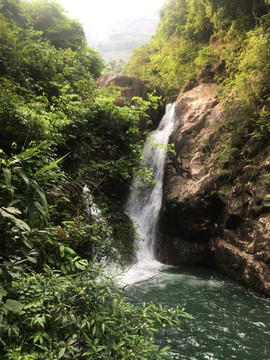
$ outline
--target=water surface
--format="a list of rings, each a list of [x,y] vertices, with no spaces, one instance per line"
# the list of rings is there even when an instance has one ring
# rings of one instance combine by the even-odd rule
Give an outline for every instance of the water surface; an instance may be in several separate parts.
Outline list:
[[[270,360],[270,326],[270,302],[217,275],[213,272],[203,269],[179,269],[164,267],[154,259],[154,250],[157,234],[159,213],[162,202],[164,165],[166,156],[161,146],[155,146],[153,150],[151,143],[147,142],[144,148],[144,161],[148,168],[152,170],[156,182],[153,188],[146,187],[144,194],[147,200],[143,202],[139,201],[140,195],[135,180],[131,190],[127,204],[127,210],[137,228],[138,235],[146,240],[140,244],[140,249],[136,255],[138,262],[128,270],[121,281],[125,285],[130,284],[126,291],[134,302],[153,301],[169,307],[185,307],[186,311],[196,318],[193,320],[183,319],[182,326],[161,332],[157,337],[158,343],[163,347],[169,345],[171,346],[170,354],[174,360],[227,360],[231,359],[242,360]],[[159,125],[158,129],[151,133],[154,144],[161,144],[166,147],[175,122],[174,105],[166,113]]]
[[[155,277],[127,288],[126,293],[136,304],[145,301],[152,301],[170,307],[184,307],[188,313],[194,316],[195,320],[183,319],[181,327],[166,330],[157,335],[157,342],[162,346],[171,346],[169,353],[173,359],[190,360],[226,360],[230,359],[245,360],[270,360],[270,300],[249,291],[209,270],[203,269],[172,269],[162,270]]]

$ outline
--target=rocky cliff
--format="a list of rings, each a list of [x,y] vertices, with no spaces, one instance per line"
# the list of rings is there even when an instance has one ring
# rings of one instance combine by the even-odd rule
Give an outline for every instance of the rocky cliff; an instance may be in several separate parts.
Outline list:
[[[265,294],[270,295],[270,220],[269,207],[266,199],[269,191],[261,179],[270,172],[270,150],[265,150],[263,155],[257,157],[256,168],[256,177],[247,176],[253,170],[254,164],[250,164],[243,169],[237,183],[225,183],[215,163],[217,159],[218,149],[222,140],[220,126],[226,120],[226,114],[222,106],[215,97],[216,84],[203,84],[179,96],[176,105],[176,123],[170,142],[175,144],[176,154],[170,155],[167,160],[165,173],[163,206],[161,214],[161,239],[157,249],[157,257],[165,263],[176,265],[202,265],[213,266],[221,272],[242,283]]]
[[[149,99],[147,94],[155,92],[155,95],[159,97],[164,100],[164,94],[160,88],[152,86],[148,83],[141,80],[137,78],[121,75],[113,75],[107,74],[96,80],[97,88],[103,88],[113,86],[119,87],[123,88],[121,92],[121,96],[117,100],[117,105],[127,105],[131,103],[133,97],[140,97],[145,100]],[[165,106],[164,102],[156,109],[150,108],[147,112],[152,122],[152,128],[156,128],[165,111]],[[140,130],[143,131],[146,129],[147,125],[146,121],[142,119],[140,123]]]

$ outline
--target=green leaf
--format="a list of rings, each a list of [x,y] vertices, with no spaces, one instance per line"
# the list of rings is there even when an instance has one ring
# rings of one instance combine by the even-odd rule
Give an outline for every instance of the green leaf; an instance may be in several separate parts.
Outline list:
[[[38,149],[46,144],[46,141],[43,141],[37,146],[33,148],[27,150],[21,153],[16,155],[16,158],[20,160],[26,160],[30,158],[34,155],[37,155],[39,153],[38,150]]]
[[[6,212],[10,210],[8,209],[16,209],[14,208],[6,208],[2,207],[4,208],[0,208],[0,214],[5,218],[7,218],[11,220],[19,229],[28,231],[29,232],[30,232],[30,228],[27,223],[26,223],[22,220],[19,219],[15,217],[12,213],[8,212]],[[20,212],[17,208],[17,214],[21,213]],[[7,211],[5,211],[6,209]],[[14,210],[13,211],[14,213]]]
[[[42,206],[41,204],[36,201],[34,203],[35,206],[41,214],[45,217],[47,216],[47,214],[45,210]]]
[[[7,270],[8,274],[14,278],[15,278],[19,276],[18,272],[15,272],[11,270]]]
[[[27,175],[23,169],[24,168],[19,167],[15,168],[15,169],[19,174],[26,184],[28,186],[30,185],[30,181]]]
[[[24,230],[26,230],[28,232],[32,231],[31,230],[28,224],[22,220],[15,218],[14,219],[15,224],[19,229]]]
[[[59,174],[43,175],[38,177],[38,180],[47,180],[54,179],[62,175],[61,173]]]
[[[79,269],[81,270],[85,270],[85,265],[83,265],[78,261],[79,262],[75,262],[75,266]]]
[[[47,165],[43,167],[34,174],[34,178],[38,177],[40,175],[45,172],[49,170],[53,167],[58,163],[64,159],[67,155],[70,155],[68,154],[65,155],[59,159],[49,165]]]
[[[161,349],[161,351],[162,353],[167,351],[172,347],[169,346],[167,346]]]
[[[7,295],[7,291],[0,285],[0,293],[3,297]]]
[[[18,203],[22,201],[19,199],[14,199],[16,200],[12,200],[8,205],[8,207],[14,207],[12,206]]]
[[[68,252],[70,254],[75,254],[75,251],[72,249],[68,247],[65,247],[66,252]]]
[[[48,214],[48,206],[46,197],[44,192],[42,188],[35,182],[32,183],[34,184],[32,184],[34,188],[41,198],[41,199],[43,203],[44,209],[46,213],[47,216]]]
[[[29,240],[30,239],[28,239],[24,236],[22,236],[22,242],[30,249],[32,249],[33,245]]]
[[[61,268],[60,266],[62,272],[65,274],[67,273],[67,270],[65,264],[61,264]]]
[[[39,333],[34,337],[34,341],[33,339],[34,343],[37,343],[39,341],[41,343],[43,343],[43,341],[40,341],[42,338],[41,334]]]
[[[4,208],[0,208],[0,213],[2,217],[7,218],[11,218],[9,217],[14,218],[14,216],[13,216],[4,210],[2,209]]]
[[[2,169],[5,177],[5,180],[7,185],[11,185],[11,171],[8,169],[4,169],[4,168]]]
[[[27,258],[30,262],[35,263],[37,263],[37,259],[33,257],[29,256],[27,256]]]
[[[0,304],[1,302],[3,297],[7,295],[7,293],[1,285],[0,286]]]
[[[30,218],[30,223],[33,224],[34,220],[35,213],[33,198],[33,196],[28,190],[26,194],[27,204],[28,210]]]
[[[93,343],[92,342],[92,341],[89,337],[84,331],[83,334],[89,344]]]
[[[64,348],[62,348],[59,353],[58,355],[58,359],[62,358],[64,354],[66,349]]]
[[[21,211],[18,209],[13,207],[9,207],[7,208],[3,207],[3,209],[5,209],[8,213],[12,214],[17,215],[21,214]]]
[[[19,302],[15,300],[9,299],[8,298],[6,302],[3,306],[5,309],[15,313],[19,313],[21,310],[23,306],[24,305]]]

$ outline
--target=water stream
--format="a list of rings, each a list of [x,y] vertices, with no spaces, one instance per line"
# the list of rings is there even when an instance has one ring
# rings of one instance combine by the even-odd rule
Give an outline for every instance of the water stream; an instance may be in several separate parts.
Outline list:
[[[139,249],[136,255],[137,263],[130,268],[122,281],[131,286],[126,287],[126,293],[134,302],[139,304],[143,301],[153,301],[169,307],[184,307],[188,313],[194,316],[194,320],[183,320],[182,326],[160,332],[155,341],[162,346],[172,346],[169,355],[175,360],[226,360],[230,359],[243,360],[270,360],[270,300],[259,296],[222,277],[211,270],[203,269],[190,269],[169,267],[161,264],[154,259],[154,247],[156,239],[158,220],[162,199],[162,186],[165,155],[161,147],[156,147],[151,151],[151,144],[145,143],[145,162],[153,171],[156,181],[154,188],[144,190],[148,200],[144,202],[139,201],[140,196],[135,181],[128,200],[127,207],[130,215],[136,225],[139,236],[146,241],[138,243]],[[166,113],[157,130],[151,133],[154,142],[166,146],[174,125],[174,107],[170,107]],[[131,285],[137,283],[135,287]]]
[[[164,165],[166,154],[165,148],[168,144],[169,138],[174,126],[174,105],[167,105],[166,112],[157,129],[150,134],[150,140],[147,141],[144,147],[144,160],[147,167],[152,170],[155,183],[153,187],[146,186],[143,190],[143,196],[138,186],[139,179],[135,179],[127,203],[127,209],[130,216],[137,228],[137,232],[142,241],[136,243],[139,249],[136,254],[137,259],[137,263],[131,267],[125,277],[125,282],[130,284],[150,278],[154,274],[165,266],[154,260],[154,247],[156,239],[159,214],[161,206],[164,169]],[[146,198],[146,201],[141,201],[142,197]]]
[[[174,360],[270,360],[270,301],[251,292],[210,270],[204,269],[173,269],[162,270],[154,277],[144,282],[138,283],[135,287],[131,286],[126,289],[126,294],[131,298],[132,302],[139,305],[144,301],[151,301],[169,307],[184,307],[188,313],[193,315],[195,319],[183,319],[181,326],[162,331],[156,335],[156,341],[161,347],[171,346],[169,354]]]

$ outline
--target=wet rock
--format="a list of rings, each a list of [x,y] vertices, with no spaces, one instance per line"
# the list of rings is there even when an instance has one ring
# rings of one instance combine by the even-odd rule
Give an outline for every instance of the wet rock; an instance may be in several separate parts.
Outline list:
[[[206,244],[199,243],[195,242],[190,242],[182,238],[176,237],[168,237],[166,241],[165,246],[162,253],[162,262],[166,264],[173,264],[177,266],[188,265],[188,266],[195,265],[202,265],[206,263],[209,259],[209,253]]]
[[[216,151],[222,140],[219,126],[224,120],[226,115],[222,105],[218,103],[215,96],[216,84],[204,84],[182,94],[176,102],[176,123],[170,141],[175,144],[176,154],[169,155],[165,165],[163,200],[160,225],[161,239],[158,246],[157,253],[160,260],[168,264],[179,265],[209,265],[247,286],[264,293],[270,296],[270,208],[266,202],[266,196],[269,191],[263,181],[258,180],[269,174],[270,166],[270,156],[266,151],[256,165],[250,164],[245,167],[239,183],[235,185],[229,185],[225,195],[222,187],[224,183],[214,167]],[[255,172],[260,175],[253,178],[249,175]]]

